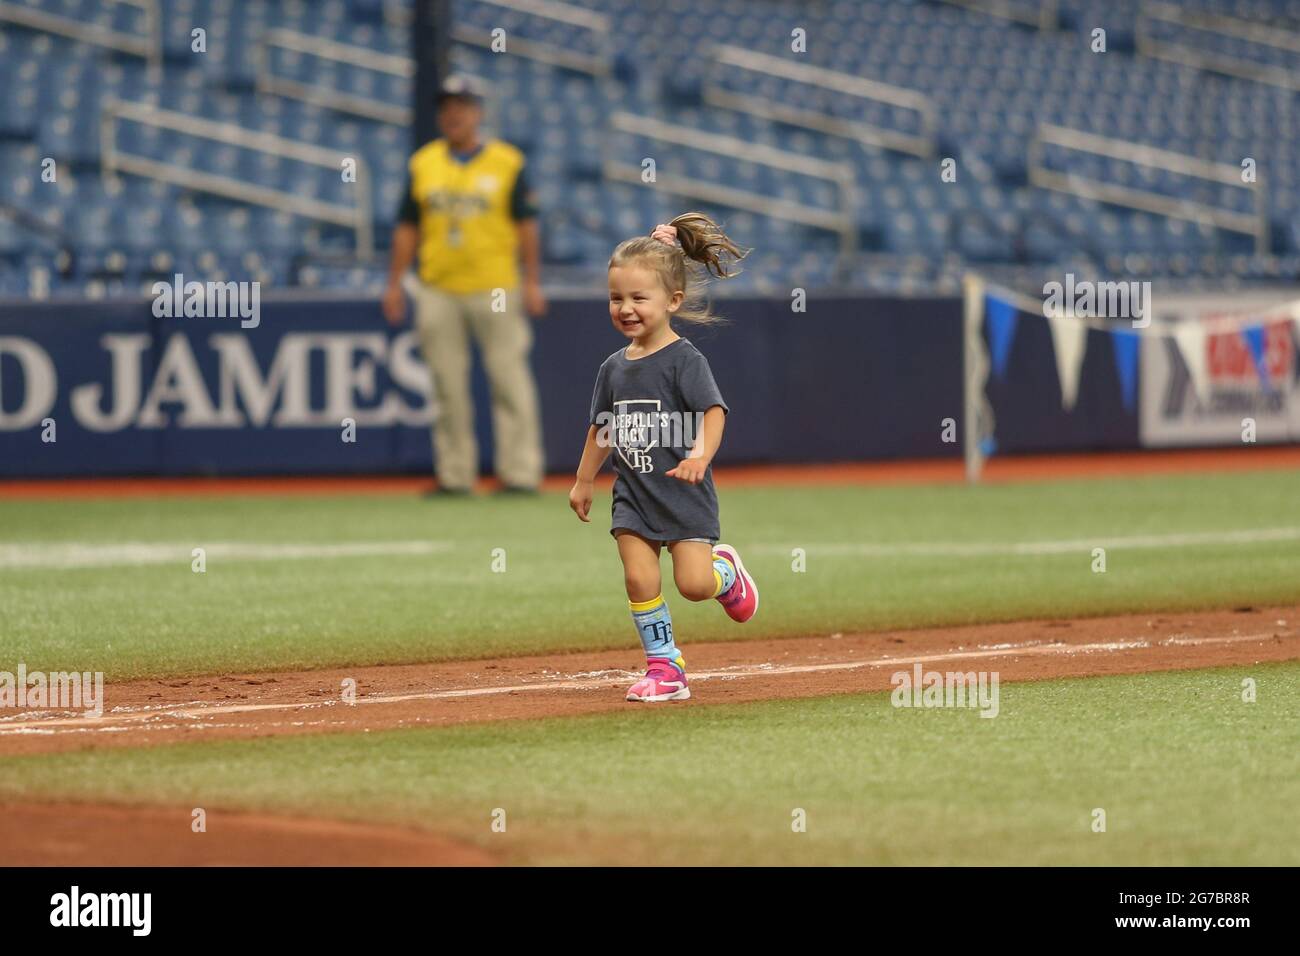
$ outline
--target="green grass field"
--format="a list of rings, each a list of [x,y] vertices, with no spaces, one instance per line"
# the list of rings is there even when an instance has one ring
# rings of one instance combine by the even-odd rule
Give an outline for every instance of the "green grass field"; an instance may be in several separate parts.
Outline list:
[[[109,679],[267,669],[392,663],[627,646],[634,643],[608,518],[608,493],[598,496],[591,525],[579,523],[559,493],[526,500],[429,501],[402,496],[61,501],[0,501],[0,660],[24,660],[31,669],[103,670]],[[763,614],[739,629],[709,607],[675,598],[665,554],[666,590],[683,643],[1000,620],[1291,601],[1300,597],[1300,506],[1293,473],[1161,477],[986,486],[721,488],[724,539],[740,547],[763,589]],[[361,543],[386,548],[412,542],[429,553],[329,556],[331,549]],[[132,565],[106,548],[164,545],[165,561]],[[251,549],[303,545],[294,557],[249,557]],[[1107,546],[1105,575],[1091,572],[1093,545]],[[191,550],[208,549],[206,573],[191,571]],[[806,571],[791,570],[796,547],[806,553]],[[493,552],[503,548],[505,573],[493,572]],[[1291,529],[1276,540],[1250,540],[1272,529]],[[1046,541],[1045,554],[1016,547]]]
[[[1300,864],[1300,662],[1240,668],[1002,685],[1001,715],[989,721],[968,710],[895,710],[882,693],[725,706],[631,709],[611,715],[380,732],[194,743],[0,759],[0,799],[75,799],[267,810],[419,825],[484,847],[510,863]],[[592,525],[578,523],[559,494],[532,499],[433,501],[397,496],[0,502],[0,659],[36,670],[104,670],[110,679],[635,647],[602,494]],[[1300,503],[1293,474],[1261,473],[979,486],[721,488],[724,538],[741,547],[764,591],[761,617],[738,629],[710,606],[677,601],[663,560],[679,641],[692,642],[1019,619],[1300,601]],[[1241,679],[1258,680],[1258,702],[1241,702]],[[208,549],[206,573],[191,571],[192,548]],[[507,833],[490,832],[491,812],[507,810]],[[1106,574],[1093,573],[1093,547],[1106,547]],[[807,811],[807,833],[791,832],[794,808]],[[1093,809],[1107,811],[1107,833],[1091,831]],[[494,549],[504,549],[505,572],[493,571]],[[806,556],[806,570],[792,570],[795,548]]]
[[[422,826],[477,844],[508,862],[551,863],[1093,865],[1300,865],[1300,663],[1001,686],[1000,715],[991,721],[970,710],[897,710],[883,693],[705,708],[632,709],[620,714],[436,729],[182,745],[0,760],[0,798],[73,798],[281,811]],[[1258,702],[1242,703],[1241,680],[1257,680]],[[492,812],[505,810],[506,832],[491,833]],[[1106,832],[1092,832],[1093,810],[1106,812]],[[795,809],[806,813],[806,833],[792,832]]]

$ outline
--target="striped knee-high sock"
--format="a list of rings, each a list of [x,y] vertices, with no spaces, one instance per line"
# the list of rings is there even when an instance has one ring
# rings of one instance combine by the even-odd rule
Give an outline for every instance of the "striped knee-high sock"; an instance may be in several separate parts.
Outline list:
[[[715,579],[715,589],[713,597],[718,597],[726,592],[732,585],[736,579],[736,569],[730,560],[714,552],[713,557],[713,571]]]
[[[660,657],[676,660],[680,655],[675,645],[670,612],[662,593],[650,601],[640,602],[629,602],[630,611],[647,658]]]

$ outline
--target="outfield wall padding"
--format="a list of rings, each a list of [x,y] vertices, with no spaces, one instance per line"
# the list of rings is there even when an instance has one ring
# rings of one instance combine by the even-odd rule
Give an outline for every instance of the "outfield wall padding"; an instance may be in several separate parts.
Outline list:
[[[0,476],[372,473],[429,471],[432,461],[420,359],[410,326],[392,331],[383,321],[375,300],[319,299],[263,300],[257,327],[243,328],[238,318],[157,318],[151,301],[0,305]],[[717,302],[727,324],[683,329],[707,356],[731,410],[718,463],[789,463],[959,456],[959,443],[943,441],[944,419],[952,418],[961,437],[961,300],[812,295],[802,312],[793,312],[789,300],[737,299]],[[1085,367],[1078,410],[1068,416],[1059,408],[1050,340],[1045,329],[1027,329],[1015,342],[1011,365],[1026,372],[992,384],[1001,452],[1136,446],[1136,413],[1122,407],[1113,375],[1098,349],[1096,375]],[[602,299],[552,301],[549,316],[537,322],[533,363],[541,393],[547,470],[572,473],[583,445],[592,386],[599,363],[626,342],[611,326]],[[473,379],[483,469],[490,472],[492,452],[487,383],[476,357]],[[355,441],[345,441],[345,418],[355,421]]]

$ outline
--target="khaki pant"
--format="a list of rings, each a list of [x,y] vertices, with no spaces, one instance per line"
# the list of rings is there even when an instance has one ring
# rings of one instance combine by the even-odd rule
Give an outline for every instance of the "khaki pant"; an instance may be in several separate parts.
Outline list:
[[[433,429],[436,475],[441,488],[470,489],[478,473],[478,454],[470,386],[471,334],[479,347],[490,386],[496,474],[505,485],[535,489],[542,479],[544,468],[537,387],[527,358],[534,338],[529,318],[524,313],[518,289],[505,289],[503,312],[492,311],[493,296],[490,291],[462,294],[444,292],[413,279],[405,284],[414,299],[415,320],[424,358],[431,371],[437,408]]]

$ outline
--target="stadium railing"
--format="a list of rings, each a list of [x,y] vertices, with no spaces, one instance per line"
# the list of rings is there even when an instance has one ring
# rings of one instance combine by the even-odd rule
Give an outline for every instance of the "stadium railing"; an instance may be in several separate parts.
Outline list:
[[[611,49],[611,44],[605,41],[611,29],[610,19],[601,13],[557,0],[475,0],[481,4],[504,8],[547,20],[587,30],[596,35],[595,47],[601,51]],[[507,40],[509,52],[525,58],[581,72],[602,79],[610,77],[614,71],[612,57],[607,53],[590,53],[512,34]],[[456,42],[491,49],[495,41],[492,35],[475,26],[458,23],[453,25],[451,37]]]
[[[341,152],[267,133],[251,131],[238,125],[196,118],[144,104],[110,99],[103,104],[100,129],[102,174],[107,177],[122,172],[269,208],[353,229],[358,258],[365,262],[372,258],[374,249],[372,205],[369,174],[364,158],[355,155],[357,188],[354,192],[356,202],[349,206],[255,185],[227,176],[121,151],[116,144],[117,123],[123,120],[151,126],[339,171]]]
[[[342,43],[282,28],[269,31],[257,48],[256,88],[260,93],[276,95],[394,125],[409,126],[414,119],[414,110],[408,105],[400,105],[326,86],[309,84],[274,73],[273,50],[280,49],[411,80],[415,75],[415,64],[412,58],[402,55],[381,53],[365,47]]]
[[[1267,253],[1269,229],[1266,189],[1262,183],[1243,182],[1241,168],[1146,145],[1049,124],[1040,124],[1028,145],[1027,169],[1030,184],[1087,198],[1125,206],[1168,217],[1208,224],[1254,237],[1257,253]],[[1249,214],[1221,208],[1187,198],[1168,195],[1152,190],[1106,182],[1049,168],[1044,159],[1045,147],[1051,145],[1248,190],[1253,197],[1254,212]]]
[[[937,149],[937,110],[932,100],[920,92],[834,70],[793,62],[788,59],[719,43],[713,47],[701,95],[706,103],[860,142],[926,158],[934,157]],[[913,134],[891,129],[868,122],[835,116],[826,112],[791,106],[768,97],[727,89],[717,81],[717,70],[724,67],[741,69],[817,87],[832,93],[878,102],[914,111],[919,114],[921,133]]]
[[[1135,40],[1137,53],[1201,69],[1276,86],[1293,91],[1300,91],[1300,76],[1296,72],[1296,64],[1286,66],[1247,59],[1222,50],[1199,48],[1190,44],[1192,36],[1184,36],[1182,41],[1156,35],[1156,25],[1162,23],[1186,28],[1193,33],[1207,34],[1216,42],[1230,38],[1300,55],[1300,34],[1271,24],[1254,23],[1239,18],[1198,11],[1185,10],[1165,3],[1143,3],[1136,21]]]
[[[846,268],[856,249],[855,196],[855,171],[850,163],[824,160],[720,134],[619,111],[611,116],[609,129],[746,161],[831,182],[839,189],[840,209],[834,211],[722,184],[659,172],[654,183],[657,188],[680,196],[719,204],[834,232],[840,237],[841,266]],[[604,177],[616,181],[637,184],[642,183],[643,169],[638,165],[620,162],[606,157],[603,166]]]
[[[112,0],[142,9],[145,21],[146,34],[133,34],[114,30],[108,27],[10,2],[0,2],[0,22],[7,22],[44,32],[57,34],[86,43],[105,47],[146,59],[152,73],[157,77],[161,69],[162,53],[162,23],[158,0]]]
[[[943,0],[943,2],[983,14],[999,17],[1045,30],[1057,29],[1059,23],[1059,11],[1058,0],[1024,0],[1020,3],[1014,3],[1010,0]]]

